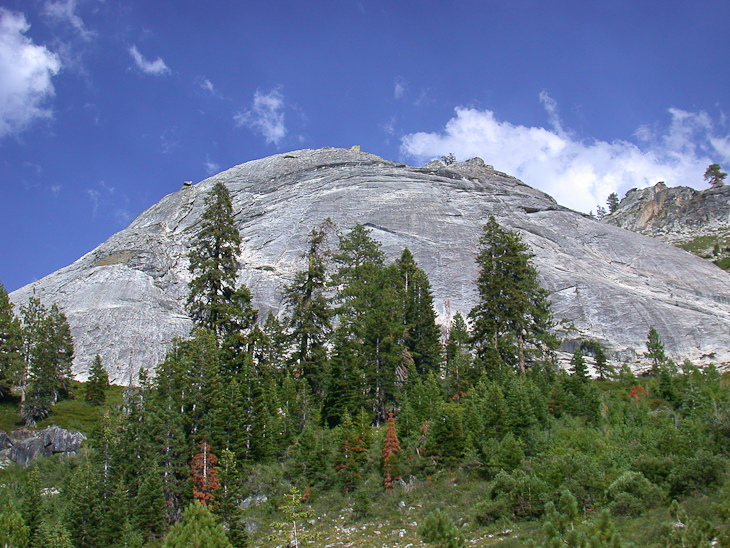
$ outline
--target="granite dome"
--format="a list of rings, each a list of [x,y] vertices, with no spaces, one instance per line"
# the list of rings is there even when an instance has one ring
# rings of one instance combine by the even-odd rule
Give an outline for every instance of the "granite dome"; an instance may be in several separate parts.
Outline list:
[[[648,328],[656,327],[671,358],[729,362],[730,314],[730,277],[715,265],[654,239],[611,226],[559,205],[550,197],[476,159],[447,166],[435,161],[420,168],[392,162],[354,148],[293,151],[242,164],[167,196],[141,214],[129,226],[69,266],[10,294],[15,303],[25,302],[34,288],[45,303],[56,302],[67,314],[76,345],[75,375],[83,379],[94,354],[100,354],[114,382],[125,383],[138,367],[152,368],[161,360],[173,336],[186,336],[192,324],[183,309],[190,277],[186,253],[204,206],[205,193],[219,180],[227,185],[232,197],[236,222],[243,238],[239,280],[247,284],[263,317],[270,310],[281,312],[281,289],[303,265],[301,255],[309,231],[329,216],[343,232],[359,222],[369,227],[391,261],[407,246],[431,280],[439,321],[445,325],[458,310],[465,315],[475,303],[476,249],[482,227],[491,214],[506,228],[518,230],[533,250],[542,283],[550,291],[554,314],[569,339],[590,338],[605,343],[614,359],[632,359],[644,352]]]

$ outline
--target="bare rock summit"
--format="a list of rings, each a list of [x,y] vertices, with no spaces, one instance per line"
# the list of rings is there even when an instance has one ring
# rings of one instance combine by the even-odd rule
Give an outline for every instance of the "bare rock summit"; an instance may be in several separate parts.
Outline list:
[[[343,232],[360,223],[370,228],[391,261],[407,246],[431,280],[439,321],[446,325],[457,311],[466,315],[475,303],[476,251],[482,228],[491,214],[506,228],[519,231],[533,250],[543,285],[550,291],[554,314],[563,336],[569,340],[592,339],[606,344],[613,359],[632,360],[643,355],[650,326],[656,327],[671,358],[720,363],[730,361],[730,277],[714,265],[660,241],[603,223],[559,205],[550,197],[476,159],[447,166],[435,161],[419,168],[391,162],[355,148],[301,150],[244,163],[194,185],[185,185],[145,211],[123,230],[69,266],[10,294],[14,303],[25,303],[34,288],[45,303],[56,302],[68,316],[76,347],[75,375],[83,379],[95,354],[100,354],[114,382],[127,383],[139,367],[152,368],[162,359],[173,337],[188,335],[191,324],[184,307],[190,277],[186,255],[204,207],[204,196],[217,181],[225,183],[231,193],[237,224],[243,239],[239,280],[249,286],[262,318],[270,309],[282,314],[281,289],[303,265],[301,257],[309,231],[329,216]]]

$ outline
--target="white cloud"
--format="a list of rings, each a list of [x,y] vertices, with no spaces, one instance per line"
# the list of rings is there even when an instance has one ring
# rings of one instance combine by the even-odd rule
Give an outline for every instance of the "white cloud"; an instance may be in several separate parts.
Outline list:
[[[91,189],[87,189],[87,193],[92,203],[92,219],[95,219],[98,211],[101,195],[98,191]]]
[[[61,63],[57,55],[46,48],[35,44],[24,34],[31,28],[23,15],[0,8],[0,137],[19,132],[36,120],[51,117],[53,112],[46,106],[48,101],[54,94],[52,78],[61,69]]]
[[[492,111],[460,107],[455,109],[456,116],[449,120],[441,133],[414,133],[402,137],[401,153],[422,163],[451,152],[461,159],[479,156],[499,170],[514,176],[554,197],[560,204],[585,212],[594,210],[597,204],[604,205],[610,192],[617,192],[621,197],[629,188],[649,186],[664,180],[669,186],[686,185],[704,188],[703,173],[709,163],[730,163],[730,134],[722,134],[722,121],[717,125],[706,112],[693,113],[669,108],[670,122],[667,126],[641,127],[635,132],[638,144],[623,140],[612,141],[582,140],[563,129],[558,113],[557,103],[544,92],[539,96],[548,114],[552,129],[521,126],[497,120]]]
[[[403,97],[406,91],[407,87],[405,80],[404,81],[401,77],[397,77],[395,81],[394,86],[394,95],[395,99],[399,99]]]
[[[53,22],[70,26],[78,35],[81,39],[87,42],[96,37],[97,33],[88,29],[82,19],[76,14],[77,0],[57,0],[55,1],[47,1],[43,6],[43,13]]]
[[[128,50],[134,61],[137,68],[145,74],[156,76],[168,75],[171,71],[159,56],[155,61],[148,61],[138,50],[134,44]]]
[[[51,186],[51,191],[54,196],[57,197],[59,196],[62,188],[63,187],[59,184],[55,184]]]
[[[203,91],[215,97],[219,97],[221,96],[219,92],[212,82],[207,78],[203,76],[199,76],[201,77],[196,78],[196,82]]]
[[[237,126],[241,126],[245,125],[253,130],[261,133],[268,144],[274,144],[278,146],[286,135],[287,131],[284,122],[284,98],[279,87],[266,94],[264,94],[257,90],[254,97],[251,109],[247,111],[238,113],[234,116],[234,120]]]
[[[207,174],[207,175],[211,176],[220,172],[221,166],[215,161],[211,160],[210,156],[206,154],[206,159],[204,163],[204,168]]]

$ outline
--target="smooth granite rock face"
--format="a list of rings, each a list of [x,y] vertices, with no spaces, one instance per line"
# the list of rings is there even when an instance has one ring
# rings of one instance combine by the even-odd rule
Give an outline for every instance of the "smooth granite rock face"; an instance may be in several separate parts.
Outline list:
[[[100,354],[113,382],[126,384],[139,367],[152,368],[162,359],[173,337],[188,335],[191,324],[184,307],[190,277],[186,254],[204,207],[204,196],[217,181],[225,183],[232,194],[236,222],[243,239],[239,280],[249,286],[262,319],[270,309],[282,315],[281,290],[304,265],[301,257],[308,233],[329,216],[343,232],[360,223],[370,228],[391,261],[407,246],[431,281],[439,320],[445,326],[457,311],[466,315],[476,302],[477,246],[483,226],[492,214],[504,227],[519,231],[532,248],[543,285],[550,291],[554,314],[567,339],[590,338],[606,344],[613,359],[632,359],[645,353],[645,341],[651,325],[657,328],[670,358],[730,362],[730,277],[714,265],[659,241],[606,224],[558,205],[551,197],[475,159],[445,167],[436,161],[417,169],[356,150],[325,148],[280,154],[240,165],[192,186],[185,186],[146,210],[125,229],[71,265],[33,284],[44,303],[56,302],[68,316],[76,346],[75,375],[83,380],[95,354]],[[28,285],[10,295],[15,304],[26,302],[34,287]]]

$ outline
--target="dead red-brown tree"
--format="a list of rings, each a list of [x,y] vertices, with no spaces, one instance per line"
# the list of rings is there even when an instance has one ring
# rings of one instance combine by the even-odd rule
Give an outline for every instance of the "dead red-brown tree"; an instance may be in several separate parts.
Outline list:
[[[393,411],[388,413],[388,419],[386,433],[383,450],[382,458],[384,477],[384,485],[387,490],[393,488],[393,482],[400,478],[398,462],[400,454],[400,444],[397,436]]]
[[[200,501],[203,505],[207,505],[213,498],[214,491],[219,488],[219,484],[215,467],[217,463],[217,458],[210,449],[210,445],[205,437],[198,445],[199,452],[194,456],[192,462],[193,494],[194,498]]]

